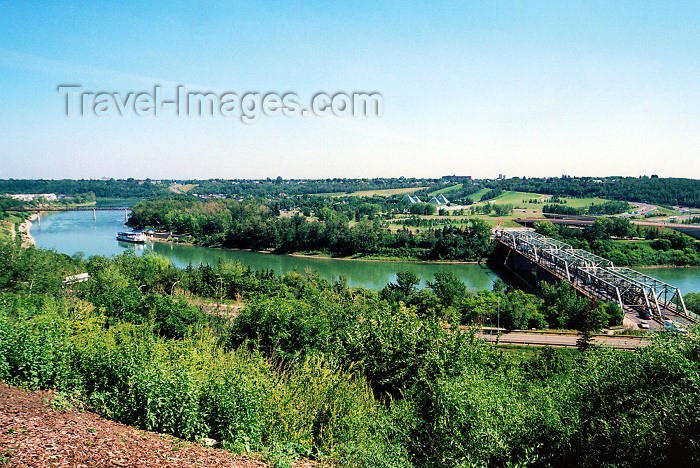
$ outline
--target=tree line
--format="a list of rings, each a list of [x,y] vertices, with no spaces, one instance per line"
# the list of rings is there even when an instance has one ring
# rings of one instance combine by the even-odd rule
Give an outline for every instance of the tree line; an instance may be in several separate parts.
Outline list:
[[[486,187],[515,191],[530,192],[582,198],[595,197],[664,205],[679,205],[693,207],[700,207],[700,179],[646,177],[605,177],[601,178],[583,177],[539,178],[513,178],[502,180],[483,182]]]
[[[629,203],[621,201],[609,201],[598,204],[593,203],[587,207],[577,208],[560,203],[545,204],[542,209],[543,213],[549,213],[569,215],[615,215],[629,211],[633,207]]]
[[[0,193],[23,194],[52,193],[73,196],[79,195],[91,197],[114,198],[148,198],[168,194],[168,185],[152,183],[150,179],[140,181],[130,178],[128,179],[89,180],[59,179],[0,179]]]
[[[196,241],[202,244],[280,252],[318,252],[334,256],[376,256],[444,260],[479,260],[487,256],[491,250],[490,229],[483,221],[473,220],[467,225],[437,227],[415,233],[405,228],[395,232],[388,230],[385,222],[376,216],[378,208],[366,203],[359,204],[353,211],[342,204],[328,206],[320,205],[312,219],[310,210],[282,216],[277,205],[273,203],[264,203],[251,199],[241,202],[230,200],[200,201],[180,199],[154,200],[137,204],[132,211],[128,225],[140,229],[150,227],[188,234]]]

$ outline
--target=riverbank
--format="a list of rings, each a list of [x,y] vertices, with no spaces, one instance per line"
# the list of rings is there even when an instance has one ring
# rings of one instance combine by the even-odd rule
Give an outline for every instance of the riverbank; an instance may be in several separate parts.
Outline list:
[[[321,253],[306,253],[302,252],[284,253],[279,253],[269,250],[262,250],[216,246],[211,247],[191,242],[181,242],[166,238],[153,237],[149,239],[150,241],[178,245],[186,245],[226,251],[247,252],[302,258],[350,261],[373,262],[402,262],[420,264],[452,265],[457,264],[480,264],[484,262],[476,261],[442,260],[421,260],[413,258],[369,256],[334,257],[330,255]]]
[[[37,219],[40,216],[36,213],[34,213],[25,221],[20,224],[18,229],[19,233],[22,238],[22,247],[36,246],[36,243],[30,232],[33,220]]]
[[[395,257],[377,257],[373,256],[343,257],[334,257],[326,254],[298,253],[290,253],[278,255],[286,255],[294,257],[307,258],[317,258],[333,260],[355,261],[374,262],[404,262],[426,264],[480,264],[480,262],[476,261],[444,260],[424,260]]]
[[[480,261],[448,260],[422,260],[413,258],[371,256],[361,256],[335,257],[328,254],[307,252],[280,253],[269,250],[262,250],[216,246],[205,246],[194,242],[173,240],[172,238],[159,238],[153,237],[150,241],[179,245],[195,246],[204,248],[228,251],[247,252],[302,258],[321,259],[347,261],[374,262],[402,262],[418,264],[445,265],[474,264],[483,264],[484,260]],[[673,269],[684,268],[692,269],[699,267],[696,265],[653,264],[655,265],[618,265],[622,267],[645,269],[646,268],[654,269],[663,268]]]

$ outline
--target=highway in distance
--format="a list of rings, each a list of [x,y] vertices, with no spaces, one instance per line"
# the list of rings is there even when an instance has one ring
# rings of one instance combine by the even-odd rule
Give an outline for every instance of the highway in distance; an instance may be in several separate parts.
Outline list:
[[[477,336],[492,343],[507,344],[527,346],[577,347],[576,342],[580,335],[565,333],[543,333],[518,331],[508,332],[502,332],[500,339],[494,330],[484,330],[478,332]],[[592,342],[595,345],[600,345],[620,349],[633,349],[648,345],[648,340],[642,337],[622,335],[594,335]]]

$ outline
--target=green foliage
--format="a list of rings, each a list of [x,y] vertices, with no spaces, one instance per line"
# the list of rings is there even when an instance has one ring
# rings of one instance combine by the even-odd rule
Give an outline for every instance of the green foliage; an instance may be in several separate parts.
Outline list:
[[[478,260],[487,255],[491,248],[489,227],[478,219],[463,227],[450,226],[413,233],[406,229],[396,232],[389,231],[379,218],[380,205],[366,202],[350,207],[339,205],[317,198],[312,208],[318,213],[318,220],[311,220],[298,212],[291,216],[278,216],[277,202],[267,204],[253,200],[238,201],[218,200],[205,202],[189,199],[154,200],[137,204],[133,209],[129,224],[137,228],[154,227],[189,235],[204,245],[221,245],[230,247],[283,252],[320,252],[335,256],[368,255],[430,259]],[[432,214],[436,207],[431,204],[412,204],[409,209],[418,209],[421,214]],[[311,212],[312,206],[304,206],[302,211]],[[396,204],[392,209],[397,213],[402,209]],[[351,226],[350,219],[356,220]]]
[[[535,296],[519,290],[509,290],[499,284],[494,285],[495,292],[480,291],[476,294],[465,296],[458,305],[462,323],[467,324],[481,324],[493,326],[500,326],[509,329],[543,328],[548,324],[543,309],[542,301]]]
[[[480,201],[484,201],[493,199],[503,194],[503,189],[499,188],[493,188],[495,189],[491,189],[485,193],[481,196]]]
[[[602,179],[589,177],[535,178],[514,178],[484,183],[486,187],[513,191],[530,192],[583,198],[596,197],[620,200],[667,205],[678,205],[696,207],[700,207],[700,183],[697,179],[645,177],[607,177]]]
[[[684,301],[688,310],[700,314],[700,293],[687,293],[684,297]]]
[[[586,208],[577,208],[560,204],[543,205],[543,213],[552,213],[570,215],[613,215],[623,213],[629,211],[632,207],[632,205],[626,202],[618,201],[609,201],[599,204],[592,204]]]
[[[201,310],[168,296],[156,293],[145,294],[142,290],[151,285],[169,283],[170,279],[158,275],[157,270],[178,271],[165,259],[161,259],[154,256],[136,257],[132,254],[126,254],[115,258],[113,262],[105,263],[101,258],[94,258],[87,264],[92,277],[87,288],[86,296],[108,319],[108,323],[113,324],[123,321],[139,324],[152,322],[155,331],[168,338],[183,338],[191,325],[202,324],[206,321]],[[156,264],[160,264],[160,268],[152,269]],[[136,286],[142,280],[146,284]]]
[[[334,302],[324,302],[323,307],[314,307],[310,302],[294,298],[276,297],[259,297],[251,301],[239,315],[232,327],[228,338],[230,347],[236,348],[249,340],[249,345],[279,359],[286,360],[299,358],[317,350],[324,351],[328,344],[331,322],[336,320],[336,315],[345,313]]]
[[[402,272],[397,272],[397,280],[396,284],[390,284],[388,285],[390,289],[395,289],[401,292],[403,296],[408,297],[412,294],[417,291],[417,287],[420,283],[420,279],[417,275],[413,273],[408,271]]]
[[[0,193],[52,193],[70,195],[80,195],[84,196],[88,194],[99,197],[134,198],[143,198],[167,194],[167,185],[161,184],[141,183],[137,180],[131,178],[124,180],[76,180],[64,179],[60,180],[46,179],[0,179]]]
[[[572,369],[569,380],[573,385],[559,388],[561,406],[566,407],[569,424],[578,430],[571,431],[552,454],[553,459],[559,459],[562,465],[575,464],[579,466],[691,466],[700,462],[700,448],[697,436],[700,428],[700,417],[698,413],[700,381],[698,371],[699,341],[667,339],[632,353],[623,353],[606,350],[591,353],[577,366]]]
[[[242,350],[225,352],[217,345],[207,330],[203,329],[178,342],[155,336],[148,326],[121,324],[105,329],[93,318],[73,319],[57,313],[35,315],[29,320],[15,320],[4,310],[1,315],[0,346],[5,378],[11,383],[27,385],[33,388],[56,388],[79,393],[89,406],[110,418],[148,430],[168,433],[191,440],[209,437],[226,442],[227,447],[240,451],[263,451],[276,444],[292,444],[295,448],[294,455],[331,456],[347,443],[361,448],[366,441],[384,433],[378,424],[382,410],[374,401],[366,384],[351,373],[344,373],[335,365],[322,359],[306,360],[293,370],[279,373],[258,354]]]
[[[89,283],[47,294],[30,291],[16,281],[6,280],[0,293],[0,378],[11,384],[59,390],[54,406],[61,410],[80,401],[93,410],[124,423],[193,440],[209,436],[230,450],[261,453],[281,467],[302,456],[349,467],[470,466],[693,466],[700,463],[700,339],[695,335],[660,334],[650,345],[633,352],[594,348],[568,361],[549,348],[526,360],[516,359],[476,337],[475,331],[461,329],[455,319],[446,327],[445,318],[454,310],[464,319],[487,322],[500,310],[502,323],[517,327],[546,319],[590,330],[621,318],[614,306],[581,300],[566,283],[544,286],[543,300],[499,284],[491,291],[467,293],[448,275],[437,275],[432,289],[415,290],[415,278],[402,273],[387,297],[364,289],[350,290],[345,282],[326,283],[313,274],[290,274],[278,279],[268,272],[254,273],[234,263],[177,270],[156,259],[126,256],[113,259],[93,258],[86,264],[59,256],[55,265],[47,261],[56,254],[34,251],[46,271],[46,285],[67,268],[90,268]],[[245,307],[231,326],[214,329],[186,304],[170,296],[175,282],[188,289],[244,296]]]
[[[451,272],[440,270],[434,274],[435,282],[428,282],[428,286],[433,290],[443,306],[444,307],[452,306],[456,304],[466,295],[467,291],[466,285]]]

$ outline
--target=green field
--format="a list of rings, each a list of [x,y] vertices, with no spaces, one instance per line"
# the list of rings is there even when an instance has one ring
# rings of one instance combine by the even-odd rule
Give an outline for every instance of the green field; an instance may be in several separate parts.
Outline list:
[[[199,185],[197,184],[182,184],[184,185],[179,185],[179,190],[186,193]]]
[[[409,187],[407,188],[385,189],[358,191],[346,194],[342,193],[336,193],[316,194],[319,195],[324,195],[336,197],[348,196],[367,197],[371,197],[376,195],[385,197],[395,195],[401,195],[414,192],[428,188],[426,187]]]
[[[549,198],[549,196],[535,193],[508,191],[497,197],[483,202],[478,201],[488,190],[488,189],[483,189],[469,196],[477,204],[482,205],[486,203],[509,204],[516,208],[522,208],[537,209],[541,212],[541,204],[535,204],[527,203],[528,200],[533,199],[537,199],[540,203],[544,200]],[[522,203],[524,199],[526,203]]]
[[[611,200],[596,197],[588,198],[577,198],[567,197],[563,200],[566,200],[566,205],[575,208],[585,208],[593,204],[602,204]]]
[[[483,195],[489,191],[490,190],[484,188],[474,193],[469,195],[469,198],[474,202],[478,202]]]
[[[478,215],[471,216],[475,219],[478,219],[484,222],[491,227],[494,227],[501,221],[500,227],[521,227],[523,226],[514,221],[514,219],[523,217],[532,218],[537,218],[541,217],[544,219],[541,214],[534,214],[526,213],[528,214],[518,213],[512,213],[506,216]]]
[[[482,195],[487,192],[487,189],[483,189],[469,196],[480,206],[486,203],[505,204],[510,204],[515,208],[533,210],[541,213],[542,207],[551,197],[551,195],[542,194],[527,192],[522,192],[508,191],[493,199],[482,202],[479,201]],[[594,204],[601,204],[610,200],[596,197],[586,198],[580,198],[566,197],[561,200],[566,200],[566,205],[575,208],[584,208]],[[538,200],[539,203],[527,203],[532,199]]]
[[[463,186],[463,184],[457,184],[452,186],[451,186],[440,189],[429,193],[428,196],[431,197],[436,196],[442,193],[448,193],[457,190],[461,189]]]
[[[680,215],[680,211],[676,209],[669,208],[667,207],[657,206],[657,211],[663,216],[667,216]]]
[[[513,205],[514,208],[527,208],[541,211],[541,204],[527,203],[528,200],[535,199],[541,202],[549,198],[549,196],[535,193],[523,192],[518,192],[508,191],[495,198],[481,203],[482,204],[489,202],[492,203]],[[526,203],[522,203],[524,199]]]

